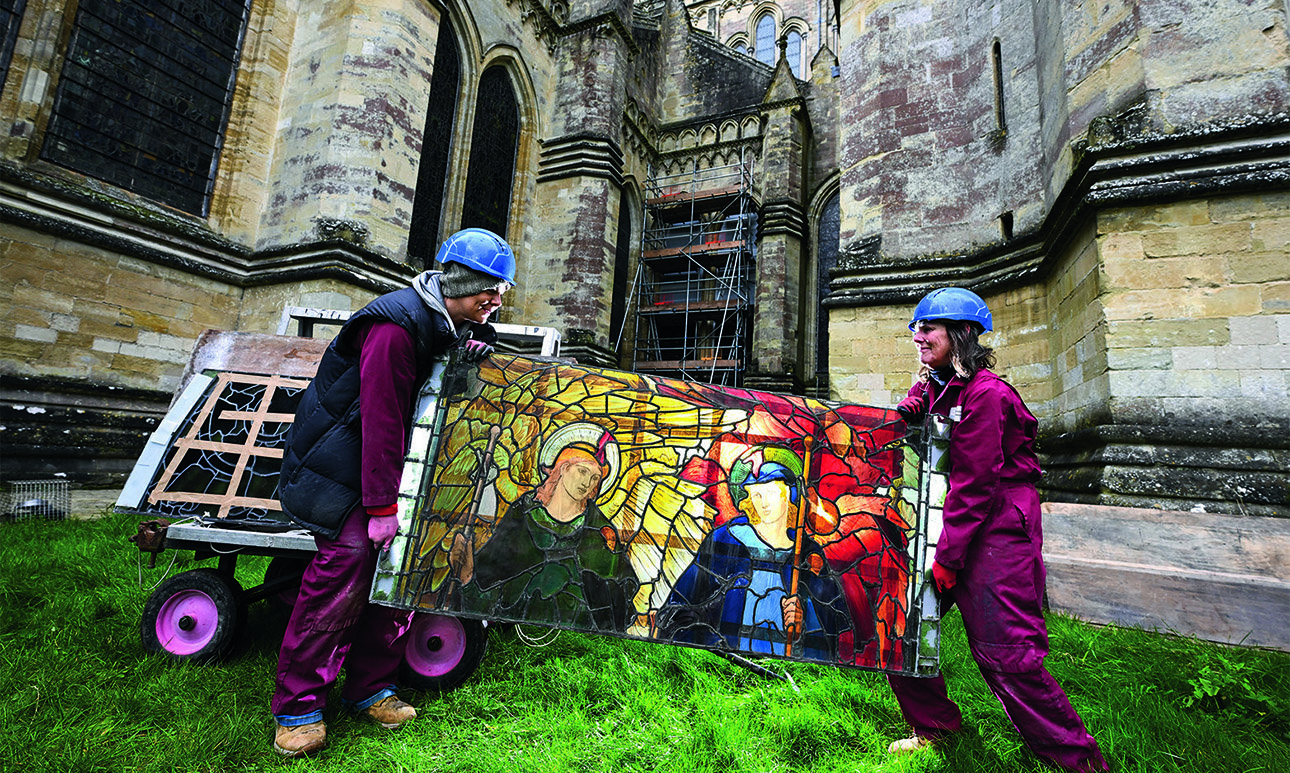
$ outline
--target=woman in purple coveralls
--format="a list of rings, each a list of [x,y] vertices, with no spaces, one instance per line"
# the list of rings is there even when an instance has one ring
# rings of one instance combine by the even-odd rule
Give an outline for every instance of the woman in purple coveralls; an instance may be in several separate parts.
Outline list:
[[[446,239],[436,258],[445,270],[422,272],[409,287],[379,297],[351,316],[324,354],[316,375],[302,397],[285,446],[278,494],[286,515],[313,533],[318,549],[303,576],[299,594],[283,639],[271,709],[275,719],[274,750],[293,758],[321,751],[327,739],[322,709],[343,665],[347,676],[341,694],[343,705],[392,729],[417,716],[415,710],[395,695],[394,678],[402,661],[411,612],[368,603],[377,557],[398,534],[397,497],[415,401],[436,360],[458,346],[475,362],[489,354],[497,336],[487,321],[515,280],[515,260],[511,248],[498,236],[482,229],[465,229]]]
[[[1097,745],[1059,685],[1043,666],[1049,642],[1041,605],[1045,586],[1039,498],[1035,485],[1042,473],[1033,449],[1038,423],[1015,390],[990,370],[995,362],[993,351],[977,342],[979,334],[992,330],[992,317],[983,299],[968,290],[944,287],[929,294],[917,305],[910,326],[922,365],[918,381],[897,408],[910,421],[921,420],[927,410],[951,419],[949,488],[944,505],[943,530],[936,548],[933,574],[945,612],[951,604],[959,607],[972,654],[984,678],[1030,749],[1038,756],[1075,772],[1109,770]],[[914,736],[891,743],[890,753],[914,751],[962,728],[959,707],[948,697],[944,679],[889,675],[889,682]]]

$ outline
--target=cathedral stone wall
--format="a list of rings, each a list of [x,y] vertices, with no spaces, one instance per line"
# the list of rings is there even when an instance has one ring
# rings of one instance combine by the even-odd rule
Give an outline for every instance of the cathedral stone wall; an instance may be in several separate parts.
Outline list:
[[[0,303],[4,308],[5,335],[0,338],[0,354],[4,375],[93,379],[101,385],[170,391],[176,387],[196,336],[206,328],[236,329],[241,306],[241,290],[226,283],[196,278],[182,271],[31,230],[7,225],[0,249],[4,264],[4,281],[0,283]]]
[[[1101,298],[1104,313],[1111,418],[1118,423],[1187,426],[1285,427],[1290,404],[1290,223],[1290,192],[1269,195],[1211,198],[1158,207],[1138,207],[1106,211],[1098,216]]]
[[[1285,294],[1290,248],[1284,238],[1287,176],[1279,145],[1290,117],[1289,53],[1284,4],[1227,0],[1201,6],[1173,0],[1089,4],[1059,0],[958,4],[856,0],[842,5],[840,166],[842,253],[830,296],[832,385],[840,397],[866,402],[897,398],[910,381],[907,336],[901,318],[932,286],[971,286],[991,303],[1000,369],[1020,390],[1042,423],[1049,496],[1069,502],[1290,514]]]
[[[1286,479],[1285,431],[1290,424],[1290,216],[1290,195],[1225,197],[1105,211],[1072,237],[1045,280],[983,295],[994,313],[995,331],[982,339],[998,353],[998,371],[1016,386],[1041,423],[1048,495],[1060,501],[1090,501],[1125,506],[1280,514],[1290,510],[1290,487]],[[894,404],[911,384],[918,363],[907,327],[914,303],[831,310],[833,388],[841,398],[869,404]]]

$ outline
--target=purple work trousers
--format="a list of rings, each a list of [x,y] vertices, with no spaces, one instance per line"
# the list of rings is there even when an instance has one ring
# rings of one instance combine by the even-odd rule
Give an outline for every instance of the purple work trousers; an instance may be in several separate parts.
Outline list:
[[[347,672],[341,698],[347,707],[360,711],[394,692],[394,681],[403,657],[412,612],[368,603],[378,553],[367,536],[368,515],[360,505],[350,513],[336,540],[316,537],[317,552],[307,568],[282,643],[271,710],[280,725],[295,726],[321,720],[330,687],[337,681],[342,664]]]
[[[942,612],[958,604],[972,654],[986,682],[1031,751],[1064,768],[1077,771],[1109,770],[1097,745],[1063,691],[1043,665],[1049,642],[1041,605],[1046,573],[1042,561],[1038,498],[1032,485],[1005,484],[992,513],[974,539],[953,588],[942,596]],[[887,675],[904,717],[918,736],[936,738],[961,729],[961,710],[948,696],[944,679]]]

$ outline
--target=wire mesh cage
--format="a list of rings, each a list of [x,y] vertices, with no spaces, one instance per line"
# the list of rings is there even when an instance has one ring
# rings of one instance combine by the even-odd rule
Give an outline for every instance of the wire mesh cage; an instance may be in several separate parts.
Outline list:
[[[67,518],[70,510],[69,481],[60,479],[52,480],[12,481],[7,484],[7,491],[0,494],[0,502],[4,502],[0,512],[0,519],[13,521],[35,519],[58,520]]]

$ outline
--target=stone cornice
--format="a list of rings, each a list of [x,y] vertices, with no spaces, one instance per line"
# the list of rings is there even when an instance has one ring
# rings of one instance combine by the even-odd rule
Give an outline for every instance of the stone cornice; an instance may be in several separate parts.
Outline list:
[[[777,199],[763,203],[761,211],[760,224],[759,229],[762,236],[767,236],[784,234],[803,239],[807,232],[807,221],[804,209],[799,202],[789,199]]]
[[[1056,264],[1058,250],[1094,213],[1102,208],[1151,205],[1209,196],[1231,195],[1290,189],[1290,116],[1277,116],[1170,135],[1140,136],[1077,144],[1077,166],[1039,229],[1006,242],[963,253],[892,258],[881,255],[881,235],[870,235],[841,254],[824,307],[839,308],[911,303],[933,287],[953,283],[989,293],[1026,284],[1047,275]]]
[[[764,137],[758,136],[739,138],[691,147],[677,149],[669,151],[658,151],[656,155],[660,158],[667,158],[691,156],[732,148],[745,147],[758,152],[763,146]]]
[[[540,154],[540,171],[537,179],[539,183],[576,176],[605,178],[617,186],[623,183],[624,154],[617,144],[607,137],[588,135],[577,135],[542,141]]]

